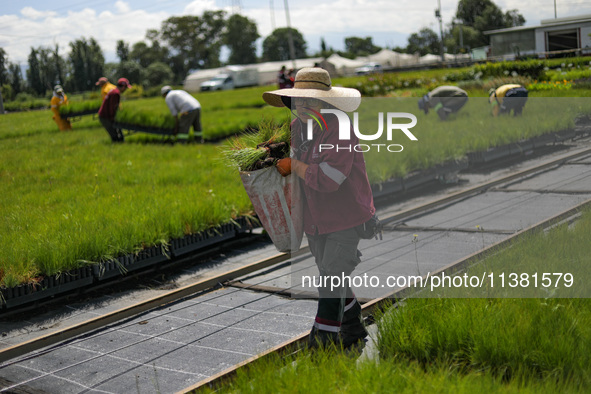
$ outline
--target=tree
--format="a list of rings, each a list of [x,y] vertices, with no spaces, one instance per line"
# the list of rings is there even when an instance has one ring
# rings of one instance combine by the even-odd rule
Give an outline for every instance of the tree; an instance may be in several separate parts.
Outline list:
[[[157,44],[150,46],[144,41],[141,41],[134,44],[133,45],[129,55],[129,60],[134,61],[144,68],[148,67],[152,63],[157,61],[161,61],[168,58],[168,51],[166,48],[162,48]]]
[[[508,27],[512,27],[523,26],[525,23],[525,19],[523,15],[519,14],[517,9],[512,9],[514,10],[510,10],[505,13],[505,26]]]
[[[481,32],[489,30],[499,29],[505,27],[505,17],[501,10],[495,5],[491,4],[481,11],[479,15],[475,17],[473,27]]]
[[[515,10],[510,10],[503,14],[502,10],[494,3],[490,0],[459,0],[456,14],[456,18],[462,20],[464,25],[472,27],[479,32],[479,40],[476,46],[488,45],[489,38],[483,34],[484,31],[519,26],[525,24],[525,18]]]
[[[134,61],[129,60],[127,61],[120,62],[117,68],[117,73],[118,77],[125,77],[130,81],[132,85],[135,83],[140,83],[143,79],[144,72],[144,68],[138,63]]]
[[[56,84],[65,84],[66,70],[67,66],[65,61],[59,54],[59,47],[57,44],[53,49],[46,47],[31,48],[32,51],[29,57],[29,65],[32,71],[27,74],[30,87],[38,94],[43,94],[48,90],[52,90]]]
[[[346,37],[345,40],[345,49],[350,58],[353,58],[361,56],[366,56],[378,52],[381,48],[373,44],[372,37],[367,37],[363,38],[357,37]]]
[[[43,47],[39,47],[37,50],[37,54],[39,65],[39,72],[41,83],[44,87],[44,92],[47,90],[52,90],[54,86],[58,83],[58,78],[55,65],[53,61],[53,53],[51,49]]]
[[[180,70],[173,70],[177,73],[176,77],[183,79],[191,69],[202,68],[212,68],[220,65],[219,57],[220,51],[223,41],[223,30],[225,26],[224,16],[225,18],[225,11],[205,11],[202,16],[189,16],[171,17],[162,22],[160,34],[161,39],[172,49],[172,54],[173,62],[177,67],[180,66]]]
[[[452,24],[450,30],[445,33],[444,44],[448,53],[466,53],[472,48],[480,46],[481,39],[480,32],[472,27],[459,24]]]
[[[129,44],[124,42],[123,40],[118,40],[116,45],[116,53],[120,60],[120,62],[123,62],[129,60],[130,49],[129,48]]]
[[[170,84],[174,77],[174,73],[168,65],[162,62],[154,62],[148,66],[145,70],[145,74],[144,81],[147,85],[152,86],[156,86],[166,84]]]
[[[335,52],[333,48],[329,48],[326,43],[323,37],[321,37],[320,44],[320,52],[313,56],[318,57],[320,57],[327,58],[333,54]]]
[[[277,28],[263,41],[263,58],[267,61],[284,61],[290,59],[290,54],[288,38],[290,28]],[[291,28],[291,31],[293,39],[295,54],[295,58],[306,58],[306,53],[307,45],[301,33],[297,29]]]
[[[60,45],[56,44],[53,51],[52,55],[52,59],[55,69],[55,73],[56,81],[64,85],[66,81],[66,70],[67,66],[65,61],[59,54],[59,46]]]
[[[7,55],[4,49],[0,47],[0,85],[2,85],[8,82],[8,64],[9,64]]]
[[[230,55],[228,61],[231,64],[248,64],[256,62],[256,41],[260,36],[258,32],[256,23],[248,18],[238,14],[234,14],[226,21],[226,31],[223,37],[224,44],[230,49]]]
[[[408,39],[408,44],[406,49],[407,53],[418,53],[422,56],[429,53],[434,54],[440,52],[440,41],[439,37],[432,29],[428,28],[423,28],[417,33],[412,33]]]
[[[31,90],[39,95],[45,94],[45,87],[42,82],[41,79],[39,67],[39,62],[35,48],[31,48],[31,51],[28,57],[28,61],[27,78],[28,84]]]
[[[9,82],[12,87],[13,93],[15,96],[23,90],[23,81],[21,69],[20,65],[14,63],[10,63],[8,68],[9,76]]]
[[[483,10],[492,5],[496,7],[491,0],[459,0],[456,13],[456,18],[462,21],[464,25],[473,26],[476,18],[480,15]]]
[[[81,38],[69,44],[71,48],[69,59],[72,69],[72,86],[74,90],[83,91],[90,90],[95,87],[95,83],[103,74],[105,60],[101,48],[94,38],[87,39]]]

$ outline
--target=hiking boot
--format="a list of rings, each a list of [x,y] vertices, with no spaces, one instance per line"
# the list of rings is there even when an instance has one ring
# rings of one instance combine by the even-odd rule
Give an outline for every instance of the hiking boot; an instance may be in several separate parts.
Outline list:
[[[339,348],[341,347],[341,339],[338,333],[334,332],[326,331],[313,327],[309,335],[308,347],[311,349],[322,348],[326,349],[332,346]]]
[[[353,345],[358,343],[359,341],[363,341],[368,336],[368,332],[365,327],[359,316],[348,321],[342,323],[340,332],[342,344],[345,349]]]

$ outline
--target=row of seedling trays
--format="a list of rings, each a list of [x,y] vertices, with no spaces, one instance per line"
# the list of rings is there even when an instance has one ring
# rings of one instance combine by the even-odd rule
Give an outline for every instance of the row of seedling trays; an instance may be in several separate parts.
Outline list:
[[[128,109],[122,109],[117,112],[115,120],[116,124],[115,126],[119,128],[139,132],[143,132],[161,135],[174,135],[175,118],[169,114],[153,113],[149,111],[145,111]],[[74,102],[64,106],[60,107],[60,115],[65,118],[74,118],[89,115],[97,114],[101,104],[101,100],[92,100],[90,101]]]
[[[161,264],[173,259],[225,242],[252,228],[251,224],[244,218],[239,218],[233,223],[229,223],[195,234],[188,235],[181,238],[172,239],[168,245],[152,246],[135,253],[126,254],[110,260],[70,271],[58,275],[45,277],[39,283],[22,285],[11,288],[0,288],[0,311],[48,298],[74,290],[86,288],[94,283],[99,283],[106,280],[124,276],[129,272],[136,271]]]

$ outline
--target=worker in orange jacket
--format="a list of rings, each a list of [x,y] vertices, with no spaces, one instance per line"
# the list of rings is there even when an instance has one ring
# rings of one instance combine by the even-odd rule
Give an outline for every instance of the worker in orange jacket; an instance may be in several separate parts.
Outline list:
[[[110,83],[106,77],[101,77],[95,84],[95,85],[100,87],[101,93],[101,98],[104,102],[105,96],[112,90],[116,88],[116,86]]]
[[[72,129],[70,122],[67,118],[62,118],[59,110],[60,106],[68,104],[68,99],[64,92],[63,88],[59,84],[54,87],[53,95],[50,103],[53,114],[53,119],[58,126],[59,130],[63,131]]]

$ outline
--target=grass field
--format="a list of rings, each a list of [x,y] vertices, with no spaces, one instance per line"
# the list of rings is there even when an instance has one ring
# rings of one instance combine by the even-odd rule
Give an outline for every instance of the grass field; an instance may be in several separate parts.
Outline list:
[[[361,392],[454,392],[551,393],[562,392],[585,393],[591,389],[591,299],[541,298],[442,298],[414,298],[405,300],[401,306],[377,314],[379,360],[356,361],[356,356],[323,351],[313,353],[303,352],[283,360],[276,356],[258,363],[239,373],[235,381],[222,388],[221,392],[261,393],[284,392],[309,393],[340,392],[354,393]],[[591,212],[587,211],[573,228],[563,225],[545,234],[541,232],[530,236],[512,248],[501,251],[486,262],[488,268],[513,267],[518,270],[541,259],[546,268],[563,266],[564,259],[574,260],[574,264],[586,265],[591,251],[588,235],[591,228]],[[588,286],[584,277],[577,277],[582,288]]]
[[[135,144],[112,145],[105,131],[97,126],[82,128],[78,124],[73,132],[65,133],[46,131],[33,136],[5,139],[0,144],[0,154],[3,158],[0,167],[0,226],[2,254],[0,258],[2,285],[11,286],[32,280],[40,274],[52,274],[75,267],[87,261],[100,261],[123,252],[131,252],[145,245],[165,243],[172,237],[199,231],[250,211],[250,204],[234,171],[219,161],[218,147],[214,145],[201,145],[175,146],[156,144],[143,145]]]
[[[33,281],[40,275],[50,275],[90,262],[95,262],[149,245],[167,242],[170,238],[216,225],[238,215],[250,212],[251,208],[236,171],[223,163],[218,146],[212,144],[166,145],[139,134],[128,137],[123,145],[111,145],[109,137],[96,118],[88,115],[73,123],[73,132],[58,132],[49,110],[6,114],[0,117],[0,153],[4,159],[0,162],[0,234],[0,248],[0,287]],[[404,143],[404,153],[385,155],[366,155],[371,182],[378,182],[460,156],[471,150],[482,149],[565,127],[583,102],[573,105],[548,107],[530,99],[522,119],[504,118],[493,122],[483,100],[475,102],[473,110],[463,110],[450,122],[439,122],[435,114],[417,114],[419,121],[416,131],[420,144]],[[261,94],[273,86],[196,94],[203,107],[202,122],[206,138],[214,138],[239,132],[256,125],[264,118],[278,122],[285,121],[290,114],[288,110],[265,106]],[[123,100],[122,110],[138,110],[166,114],[168,110],[162,98]],[[396,104],[395,110],[417,113],[416,98],[406,98]],[[528,112],[536,115],[535,122],[526,116]],[[421,95],[419,88],[410,95]],[[563,97],[570,92],[559,91]]]

